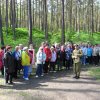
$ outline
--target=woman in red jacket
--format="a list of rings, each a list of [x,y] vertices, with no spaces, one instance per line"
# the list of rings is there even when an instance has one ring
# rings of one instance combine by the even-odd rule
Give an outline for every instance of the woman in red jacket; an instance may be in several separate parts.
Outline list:
[[[45,74],[46,73],[47,75],[48,71],[48,67],[51,59],[51,51],[48,44],[47,43],[44,49],[44,51],[46,55],[46,59],[45,64],[43,69]]]

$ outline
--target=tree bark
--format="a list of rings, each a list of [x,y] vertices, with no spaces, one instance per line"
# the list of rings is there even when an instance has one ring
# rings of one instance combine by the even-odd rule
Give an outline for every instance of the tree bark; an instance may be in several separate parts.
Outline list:
[[[28,23],[29,35],[29,44],[32,44],[33,40],[32,42],[32,20],[31,7],[31,0],[28,0]]]
[[[1,8],[1,0],[0,1],[0,45],[3,46],[4,46],[3,34],[2,29],[2,21]]]
[[[64,16],[64,0],[62,0],[62,30],[61,41],[63,45],[65,42],[65,29]]]

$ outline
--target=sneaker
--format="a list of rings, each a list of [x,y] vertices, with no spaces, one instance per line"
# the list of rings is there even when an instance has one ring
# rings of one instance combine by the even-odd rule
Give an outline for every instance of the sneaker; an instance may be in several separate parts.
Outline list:
[[[78,77],[76,76],[72,77],[74,78]]]
[[[29,80],[29,78],[24,78],[25,80]]]
[[[41,76],[43,77],[45,75],[42,74]]]
[[[38,75],[37,75],[34,77],[38,78]]]

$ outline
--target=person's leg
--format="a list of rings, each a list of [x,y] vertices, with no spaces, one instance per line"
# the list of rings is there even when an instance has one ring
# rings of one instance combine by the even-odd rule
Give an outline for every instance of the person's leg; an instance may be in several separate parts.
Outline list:
[[[46,62],[45,71],[45,73],[48,73],[48,70],[49,62]]]
[[[9,80],[12,85],[13,81],[12,83],[13,73],[10,73],[9,76]]]
[[[70,70],[71,62],[70,58],[68,61],[68,70]]]
[[[63,67],[65,67],[65,59],[63,59]]]
[[[39,68],[40,64],[37,64],[36,75],[37,76],[39,76]]]
[[[28,66],[24,66],[24,78],[28,78]]]
[[[97,56],[94,56],[94,64],[97,65]]]
[[[55,72],[55,62],[52,62],[53,71]]]
[[[96,56],[95,60],[96,58],[96,65],[98,65],[98,56]]]
[[[9,77],[9,73],[6,73],[6,83],[8,83]]]
[[[32,63],[29,67],[29,69],[28,74],[31,75],[32,71]]]
[[[75,75],[74,78],[78,77],[77,76],[76,69],[76,63],[73,63],[73,71]]]
[[[2,67],[1,69],[1,73],[4,77],[4,67]]]
[[[41,64],[40,67],[40,77],[42,75],[43,71],[43,64]]]
[[[44,73],[48,73],[47,72],[48,63],[46,61],[43,68]]]
[[[84,55],[83,58],[83,64],[86,65],[86,55]]]
[[[80,62],[78,63],[77,64],[77,77],[80,78],[80,70],[81,66]]]
[[[91,58],[92,57],[88,56],[88,63],[91,64]]]
[[[56,61],[57,67],[57,71],[61,70],[60,69],[59,61],[58,60]]]
[[[13,78],[17,78],[17,70],[18,72],[17,67],[16,65],[15,71],[13,76],[15,77]]]
[[[66,59],[65,63],[66,69],[66,71],[68,67],[68,63]]]
[[[52,62],[50,62],[50,66],[49,71],[52,71]]]

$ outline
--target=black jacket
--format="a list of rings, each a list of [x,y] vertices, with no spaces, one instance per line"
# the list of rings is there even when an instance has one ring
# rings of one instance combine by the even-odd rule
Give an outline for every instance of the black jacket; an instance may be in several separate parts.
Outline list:
[[[15,62],[14,58],[12,54],[8,52],[6,52],[5,55],[4,59],[4,63],[7,73],[11,73],[15,72]]]

